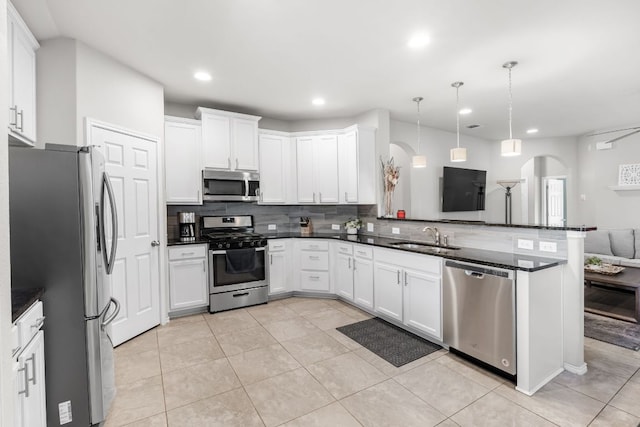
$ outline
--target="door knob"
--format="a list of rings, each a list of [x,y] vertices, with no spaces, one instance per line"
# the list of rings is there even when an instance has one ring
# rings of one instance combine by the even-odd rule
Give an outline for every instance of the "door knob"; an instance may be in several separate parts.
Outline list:
[[[160,242],[156,240],[155,240],[151,242],[151,246],[154,247],[159,246],[160,244]]]

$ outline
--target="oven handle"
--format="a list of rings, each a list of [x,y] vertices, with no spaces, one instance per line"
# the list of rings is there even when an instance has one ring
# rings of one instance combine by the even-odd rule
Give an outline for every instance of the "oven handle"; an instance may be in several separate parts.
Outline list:
[[[209,250],[209,253],[215,255],[226,254],[227,250],[230,250],[228,249],[222,249],[218,250]],[[257,247],[259,248],[254,248],[256,252],[258,252],[265,251],[265,247]]]

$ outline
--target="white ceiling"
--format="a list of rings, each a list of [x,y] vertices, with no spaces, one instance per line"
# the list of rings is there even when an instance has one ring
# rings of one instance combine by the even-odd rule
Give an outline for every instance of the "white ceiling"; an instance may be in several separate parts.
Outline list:
[[[423,96],[421,123],[429,126],[455,132],[455,90],[449,84],[460,79],[466,84],[460,89],[461,106],[472,107],[474,113],[460,118],[464,133],[490,139],[507,138],[507,72],[501,64],[512,59],[520,63],[513,71],[514,137],[528,138],[524,131],[532,126],[541,129],[537,137],[580,135],[593,130],[640,123],[640,0],[323,0],[14,0],[15,5],[39,41],[60,36],[75,38],[111,56],[165,85],[165,99],[181,103],[210,105],[285,120],[348,117],[376,108],[389,109],[393,119],[413,122],[416,118],[415,96]],[[413,51],[407,47],[408,38],[417,31],[428,32],[432,42],[422,51]],[[196,82],[191,75],[201,68],[214,75],[211,83]],[[323,96],[327,104],[321,107],[311,106],[311,98]],[[463,127],[475,123],[483,126],[472,131]]]

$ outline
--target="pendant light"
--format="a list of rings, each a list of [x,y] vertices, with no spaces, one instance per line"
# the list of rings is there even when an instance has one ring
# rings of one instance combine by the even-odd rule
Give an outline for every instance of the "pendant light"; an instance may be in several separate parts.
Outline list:
[[[503,64],[503,68],[508,69],[509,75],[509,139],[501,141],[501,156],[517,156],[521,154],[521,139],[514,139],[512,133],[512,79],[511,77],[512,73],[512,69],[519,63],[515,61],[511,61]]]
[[[456,120],[457,142],[457,147],[450,150],[450,162],[463,162],[467,160],[467,152],[466,148],[460,147],[460,142],[459,119],[460,115],[459,110],[459,88],[465,83],[458,81],[451,84],[451,86],[456,88]]]
[[[425,155],[420,155],[420,137],[421,133],[420,122],[420,103],[423,99],[423,97],[414,97],[413,100],[417,105],[417,137],[418,141],[417,148],[417,155],[412,156],[412,168],[426,168],[427,164],[427,160]]]

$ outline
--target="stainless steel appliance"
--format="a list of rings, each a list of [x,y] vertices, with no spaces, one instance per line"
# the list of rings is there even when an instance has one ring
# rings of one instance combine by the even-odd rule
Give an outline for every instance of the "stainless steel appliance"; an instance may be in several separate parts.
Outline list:
[[[444,343],[457,350],[511,375],[516,375],[516,332],[514,271],[448,260],[445,263],[443,282],[443,339]]]
[[[202,216],[201,221],[201,234],[203,238],[209,241],[209,267],[210,313],[252,305],[266,303],[268,299],[268,282],[266,278],[265,257],[265,248],[267,241],[264,236],[254,233],[252,216]]]
[[[259,173],[232,171],[221,171],[205,169],[203,172],[203,201],[240,201],[247,202],[258,201],[259,197]]]
[[[180,240],[186,242],[195,241],[196,237],[195,226],[195,212],[178,212],[178,218],[180,234]]]
[[[73,427],[97,425],[104,421],[115,393],[113,350],[109,324],[118,314],[119,304],[110,294],[110,283],[116,252],[118,229],[114,193],[105,169],[103,156],[93,147],[59,146],[47,145],[46,149],[10,147],[9,166],[10,188],[10,224],[12,289],[44,287],[43,307],[46,318],[45,363],[47,410],[47,426],[60,426],[59,405],[71,410]]]

